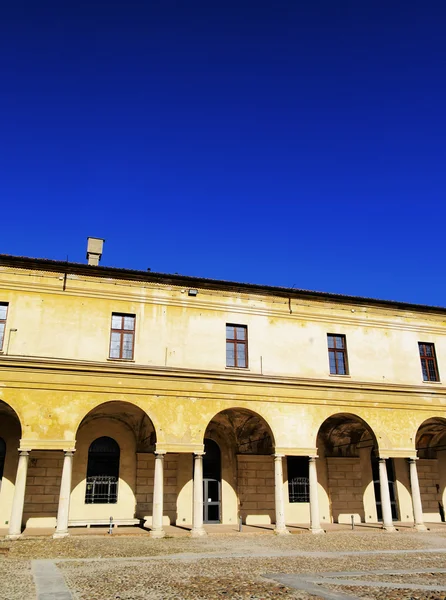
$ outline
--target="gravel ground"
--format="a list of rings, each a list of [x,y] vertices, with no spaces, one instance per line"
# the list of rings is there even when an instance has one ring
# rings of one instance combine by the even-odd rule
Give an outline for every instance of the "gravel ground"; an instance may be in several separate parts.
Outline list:
[[[1,541],[0,546],[9,548],[9,556],[16,558],[70,558],[152,556],[190,552],[195,553],[252,551],[253,548],[266,551],[337,551],[422,549],[433,545],[437,547],[446,546],[446,535],[426,534],[390,534],[385,532],[367,533],[344,532],[317,536],[309,534],[294,536],[282,536],[245,534],[223,534],[196,539],[188,538],[165,538],[161,540],[154,540],[148,537],[117,536],[71,537],[55,540],[51,538],[26,538],[16,542]]]
[[[362,534],[345,532],[321,536],[303,535],[286,537],[224,534],[201,539],[177,538],[154,540],[144,537],[77,537],[54,540],[48,538],[26,539],[15,542],[0,542],[0,548],[9,548],[9,553],[0,556],[0,600],[35,600],[36,596],[30,569],[32,559],[50,558],[55,560],[76,600],[220,600],[224,598],[240,600],[282,599],[317,600],[321,598],[265,578],[264,574],[312,574],[345,571],[370,571],[376,569],[433,569],[446,567],[446,554],[434,550],[446,548],[446,534],[392,534],[377,532]],[[441,573],[405,575],[365,575],[362,580],[440,585],[438,592],[352,586],[323,582],[324,589],[337,590],[361,599],[422,600],[446,600],[446,575]],[[325,556],[308,554],[321,552],[331,553]],[[396,553],[368,553],[382,550]],[[412,553],[397,553],[405,550],[416,550]],[[230,558],[231,552],[238,557]]]
[[[34,600],[36,596],[34,583],[31,571],[31,562],[29,561],[10,559],[5,559],[0,556],[0,600]]]

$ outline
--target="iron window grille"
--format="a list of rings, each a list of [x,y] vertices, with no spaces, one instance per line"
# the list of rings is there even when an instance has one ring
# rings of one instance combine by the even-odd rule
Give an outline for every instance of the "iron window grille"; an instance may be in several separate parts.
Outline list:
[[[307,457],[289,456],[287,458],[288,488],[289,503],[309,503],[309,462]]]
[[[114,476],[91,476],[87,478],[85,504],[112,504],[117,503],[117,497],[118,479]]]
[[[428,343],[418,342],[419,350],[422,372],[424,381],[439,381],[439,375],[438,368],[435,351],[435,347],[433,343]]]
[[[117,359],[132,360],[134,355],[135,315],[112,313],[111,333],[109,358],[113,359]]]
[[[0,303],[0,351],[2,350],[3,346],[4,339],[5,337],[6,323],[8,308],[8,303]]]
[[[346,339],[345,335],[337,334],[327,334],[328,346],[329,362],[330,374],[344,375],[348,375],[348,365],[346,343]]]
[[[226,327],[226,366],[230,367],[247,368],[248,364],[247,333],[247,326],[243,325],[227,324]]]
[[[88,457],[85,500],[85,504],[112,504],[117,503],[119,474],[120,452],[119,444],[112,438],[104,436],[93,441],[89,448]]]
[[[299,477],[288,481],[289,495],[289,503],[309,503],[309,478],[305,477]]]

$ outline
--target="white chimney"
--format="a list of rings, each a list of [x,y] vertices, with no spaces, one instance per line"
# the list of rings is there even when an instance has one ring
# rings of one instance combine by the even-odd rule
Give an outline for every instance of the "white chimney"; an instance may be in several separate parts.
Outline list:
[[[88,261],[88,265],[92,265],[97,266],[102,256],[103,244],[105,240],[100,238],[88,237],[87,240],[87,252],[86,257]]]

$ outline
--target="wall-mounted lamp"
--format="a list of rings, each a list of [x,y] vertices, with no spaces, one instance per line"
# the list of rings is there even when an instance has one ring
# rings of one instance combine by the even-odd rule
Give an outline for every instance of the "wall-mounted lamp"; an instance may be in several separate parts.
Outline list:
[[[194,297],[198,295],[198,290],[196,289],[189,289],[188,292],[188,296],[192,296]]]

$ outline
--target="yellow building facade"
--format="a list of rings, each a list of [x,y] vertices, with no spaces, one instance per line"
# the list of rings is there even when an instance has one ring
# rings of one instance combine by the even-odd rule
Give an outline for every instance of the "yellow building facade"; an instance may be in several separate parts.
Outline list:
[[[287,289],[101,267],[91,259],[87,265],[0,255],[0,527],[14,540],[25,527],[54,527],[56,537],[67,535],[68,527],[107,523],[111,516],[116,524],[144,523],[155,537],[162,537],[167,523],[190,528],[193,536],[205,535],[204,523],[275,524],[276,533],[286,533],[288,524],[305,524],[317,534],[330,522],[380,522],[391,532],[396,521],[411,523],[422,531],[426,523],[443,521],[446,496],[446,391],[440,377],[446,370],[445,309]]]

